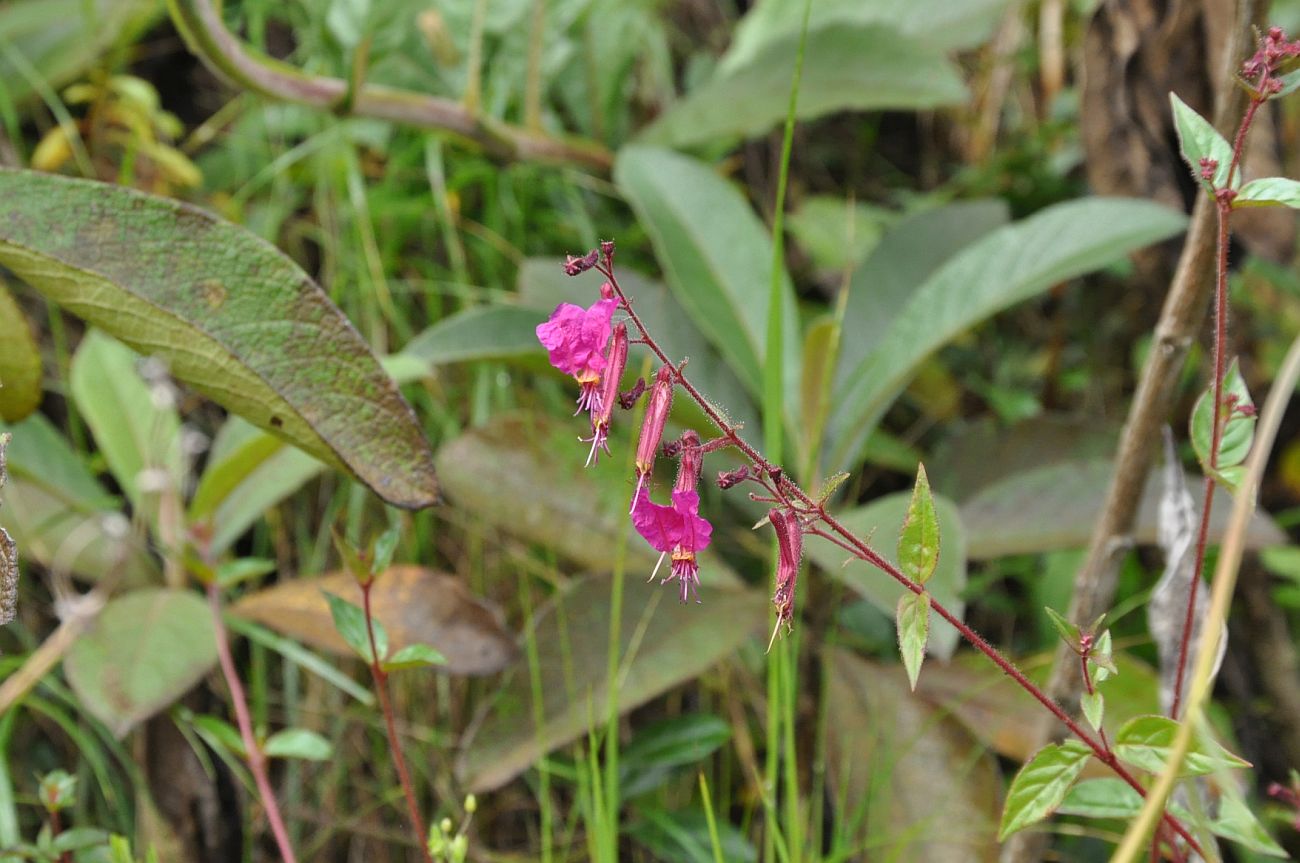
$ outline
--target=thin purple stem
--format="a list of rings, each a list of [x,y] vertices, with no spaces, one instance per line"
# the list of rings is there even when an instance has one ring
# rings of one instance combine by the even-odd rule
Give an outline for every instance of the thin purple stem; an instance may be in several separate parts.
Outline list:
[[[1215,325],[1213,349],[1214,378],[1213,383],[1213,414],[1209,460],[1201,517],[1197,538],[1194,572],[1189,589],[1180,641],[1170,716],[1177,719],[1182,704],[1184,676],[1188,660],[1196,601],[1202,579],[1219,450],[1225,425],[1223,415],[1223,394],[1226,363],[1226,319],[1228,310],[1227,277],[1232,202],[1231,195],[1216,194],[1217,234],[1215,298]],[[1252,96],[1234,138],[1232,159],[1227,174],[1223,191],[1233,189],[1233,177],[1239,169],[1247,133],[1259,108],[1268,97],[1261,91]]]
[[[387,673],[381,667],[375,639],[371,603],[371,581],[362,585],[363,608],[370,648],[370,671],[380,702],[385,721],[392,756],[404,794],[412,829],[415,835],[417,847],[425,863],[433,863],[428,846],[428,834],[420,812],[395,723],[395,716],[387,689]]]
[[[221,608],[221,601],[218,584],[214,580],[207,584],[207,594],[214,624],[215,636],[220,666],[227,683],[250,770],[253,776],[283,863],[296,863],[296,858],[268,776],[266,757],[254,735],[245,693],[231,653]]]

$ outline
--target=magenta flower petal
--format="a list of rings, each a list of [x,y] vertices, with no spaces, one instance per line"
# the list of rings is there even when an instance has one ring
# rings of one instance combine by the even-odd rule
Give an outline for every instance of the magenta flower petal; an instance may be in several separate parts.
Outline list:
[[[709,521],[698,515],[699,505],[698,492],[692,491],[673,491],[672,496],[673,503],[672,508],[680,520],[677,543],[681,548],[694,552],[702,551],[710,544],[712,527]]]
[[[548,349],[550,363],[558,369],[581,380],[597,380],[605,365],[605,351],[612,332],[611,322],[617,303],[616,298],[600,299],[587,309],[568,303],[561,303],[544,323],[538,325],[535,332],[542,345]]]
[[[681,529],[682,520],[673,507],[657,504],[650,500],[648,490],[644,485],[639,488],[632,512],[633,524],[639,534],[655,549],[662,552],[670,552],[677,544]]]

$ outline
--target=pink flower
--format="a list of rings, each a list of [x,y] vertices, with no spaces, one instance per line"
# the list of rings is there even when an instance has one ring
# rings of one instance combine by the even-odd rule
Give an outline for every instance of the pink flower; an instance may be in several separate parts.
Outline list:
[[[559,370],[573,376],[581,384],[577,412],[587,411],[594,412],[599,409],[601,373],[606,365],[605,352],[612,333],[611,320],[619,301],[602,287],[602,298],[587,309],[568,303],[560,304],[546,322],[537,326],[536,333],[539,340],[548,350],[550,363]]]
[[[637,531],[655,549],[661,551],[660,564],[665,555],[671,555],[671,571],[664,581],[676,578],[680,584],[680,600],[685,603],[690,595],[696,595],[699,582],[696,554],[710,544],[712,528],[710,523],[698,514],[699,498],[697,491],[673,490],[671,507],[657,504],[650,500],[648,490],[642,485],[638,488],[632,519]],[[660,567],[657,563],[652,579]]]

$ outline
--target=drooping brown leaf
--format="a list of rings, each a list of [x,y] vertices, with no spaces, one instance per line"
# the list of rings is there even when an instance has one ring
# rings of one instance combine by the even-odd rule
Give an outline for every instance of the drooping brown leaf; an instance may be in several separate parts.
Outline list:
[[[889,849],[891,858],[946,863],[998,860],[997,826],[1000,808],[1001,778],[993,757],[962,724],[933,705],[912,695],[901,669],[872,662],[838,648],[825,654],[830,676],[828,695],[828,766],[831,776],[831,792],[842,813],[862,813],[851,835],[865,848]]]
[[[603,721],[608,696],[607,661],[610,628],[611,578],[593,578],[575,583],[537,616],[531,632],[537,646],[542,724],[535,723],[534,691],[528,670],[520,665],[503,684],[472,733],[456,770],[465,786],[476,793],[499,787],[547,753],[586,734],[590,720]],[[702,604],[680,604],[672,590],[631,578],[625,588],[619,627],[623,660],[618,685],[618,711],[624,713],[674,686],[691,679],[734,652],[747,637],[767,634],[767,598],[762,592],[714,587],[702,592]]]
[[[387,631],[392,654],[411,644],[429,644],[443,654],[448,664],[439,668],[455,674],[490,675],[512,664],[518,652],[513,636],[504,628],[499,611],[487,601],[471,593],[459,579],[415,565],[395,565],[378,575],[371,589],[372,613]],[[230,611],[317,648],[344,656],[355,655],[335,629],[324,592],[332,593],[359,607],[362,601],[360,589],[351,573],[339,572],[312,579],[294,579],[244,597]]]

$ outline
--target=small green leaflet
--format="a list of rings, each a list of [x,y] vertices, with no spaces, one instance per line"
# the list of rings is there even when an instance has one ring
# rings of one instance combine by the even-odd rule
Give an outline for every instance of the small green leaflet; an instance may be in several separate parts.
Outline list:
[[[1232,159],[1232,147],[1224,137],[1217,132],[1211,124],[1186,104],[1175,94],[1170,92],[1170,100],[1180,145],[1180,150],[1192,173],[1194,181],[1212,195],[1216,187],[1221,188],[1226,185],[1227,175]],[[1203,157],[1216,160],[1217,165],[1212,182],[1202,179],[1200,161]]]
[[[1082,771],[1091,753],[1087,746],[1077,740],[1068,740],[1058,744],[1050,744],[1039,751],[1015,776],[1008,791],[998,835],[999,842],[1008,836],[1047,817],[1060,805],[1069,790]]]
[[[1212,470],[1209,455],[1211,449],[1214,420],[1213,387],[1209,387],[1199,398],[1194,408],[1190,422],[1190,435],[1194,450],[1204,470],[1235,493],[1244,474],[1243,463],[1248,455],[1252,444],[1256,422],[1253,403],[1235,358],[1226,370],[1223,384],[1224,412],[1227,416],[1219,446],[1217,462]]]
[[[1269,177],[1249,181],[1242,186],[1232,204],[1233,208],[1268,206],[1285,206],[1295,209],[1300,208],[1300,182],[1288,178],[1278,177]]]
[[[369,664],[375,661],[372,655],[364,611],[358,607],[329,592],[324,592],[337,631],[354,651]],[[388,637],[386,631],[378,620],[372,619],[375,649],[381,662],[388,654]]]
[[[1083,780],[1072,788],[1057,810],[1061,814],[1098,818],[1133,818],[1140,812],[1143,802],[1141,795],[1124,781],[1113,777]]]
[[[918,464],[917,477],[909,507],[900,535],[898,547],[898,560],[903,573],[919,584],[924,584],[934,572],[937,566],[939,554],[939,529],[933,498],[923,464]]]
[[[914,594],[909,592],[900,597],[896,616],[900,651],[912,690],[914,691],[924,657],[929,630],[930,599],[928,593]]]
[[[1271,837],[1237,793],[1233,792],[1222,795],[1217,816],[1209,826],[1213,833],[1264,855],[1289,859],[1285,850]]]
[[[385,672],[411,668],[441,665],[446,664],[446,658],[437,650],[428,644],[409,644],[387,659],[380,665]]]
[[[333,748],[329,741],[316,732],[299,728],[286,728],[271,735],[262,747],[264,754],[269,757],[294,758],[316,761],[325,761],[333,756]]]
[[[1180,724],[1167,716],[1147,715],[1133,718],[1124,724],[1115,737],[1114,750],[1119,758],[1129,764],[1153,773],[1163,772]],[[1199,733],[1194,736],[1191,747],[1181,767],[1180,776],[1203,775],[1223,769],[1250,767],[1249,763],[1228,751],[1204,734]]]
[[[1080,705],[1085,718],[1094,730],[1100,730],[1104,714],[1104,699],[1100,691],[1095,689],[1090,693],[1086,692],[1081,696]]]
[[[1044,608],[1050,621],[1065,642],[1077,651],[1080,644],[1080,628],[1049,606]]]

